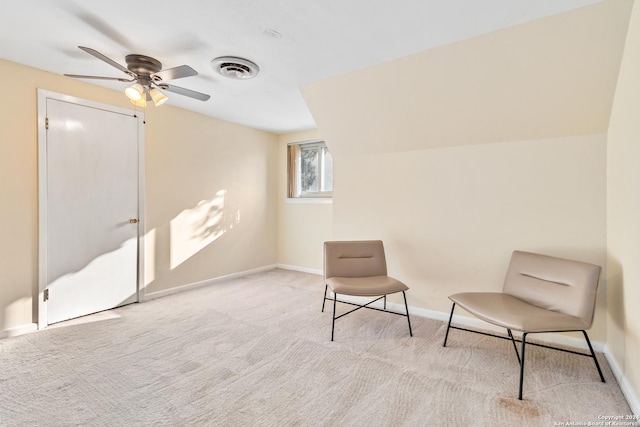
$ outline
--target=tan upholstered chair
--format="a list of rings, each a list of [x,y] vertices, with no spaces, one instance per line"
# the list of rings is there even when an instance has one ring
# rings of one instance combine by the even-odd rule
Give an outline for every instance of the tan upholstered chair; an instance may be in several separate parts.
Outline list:
[[[334,340],[335,320],[362,308],[366,308],[399,315],[407,317],[410,335],[412,336],[411,326],[405,291],[409,289],[405,284],[387,275],[387,268],[383,242],[378,240],[370,240],[366,241],[329,241],[324,243],[324,268],[325,290],[322,308],[323,312],[326,300],[333,300],[333,314],[331,340]],[[404,299],[406,314],[386,310],[386,295],[398,292],[402,292]],[[379,297],[365,304],[337,300],[337,294],[362,297]],[[353,305],[358,307],[336,317],[336,302]],[[383,298],[383,310],[369,305]],[[326,296],[329,288],[333,293],[333,298]]]
[[[604,378],[586,331],[592,324],[595,307],[597,289],[601,267],[591,264],[514,250],[501,293],[488,293],[478,292],[460,293],[449,296],[453,303],[443,346],[446,346],[449,330],[456,329],[480,333],[511,340],[517,355],[520,368],[519,399],[522,401],[526,338],[531,333],[582,331],[591,354],[589,354],[533,343],[528,344],[550,348],[593,358],[602,382]],[[487,322],[507,329],[508,337],[500,336],[450,325],[456,304],[475,316]],[[512,334],[513,330],[522,332],[521,340],[516,340]],[[521,342],[521,350],[518,354],[516,341]]]

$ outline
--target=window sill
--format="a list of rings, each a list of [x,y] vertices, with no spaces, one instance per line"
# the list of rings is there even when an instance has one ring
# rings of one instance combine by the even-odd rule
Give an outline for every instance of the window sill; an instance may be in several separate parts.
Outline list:
[[[330,198],[312,198],[306,197],[304,198],[285,198],[285,204],[332,204],[334,199]]]

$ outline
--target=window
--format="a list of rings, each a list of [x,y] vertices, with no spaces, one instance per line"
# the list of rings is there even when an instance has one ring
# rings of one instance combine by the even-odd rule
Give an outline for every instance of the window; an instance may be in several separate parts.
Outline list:
[[[333,158],[324,141],[311,141],[313,142],[297,143],[288,145],[288,197],[293,198],[306,198],[321,197],[328,198],[332,197],[333,183]]]

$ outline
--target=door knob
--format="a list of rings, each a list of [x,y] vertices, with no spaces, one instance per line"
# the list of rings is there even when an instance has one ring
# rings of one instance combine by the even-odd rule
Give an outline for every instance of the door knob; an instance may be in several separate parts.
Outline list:
[[[136,218],[133,218],[129,220],[130,225],[131,224],[135,224],[139,222],[140,221]]]

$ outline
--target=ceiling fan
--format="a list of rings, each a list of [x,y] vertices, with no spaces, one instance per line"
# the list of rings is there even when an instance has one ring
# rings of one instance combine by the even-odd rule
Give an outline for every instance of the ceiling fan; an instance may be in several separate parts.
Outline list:
[[[97,51],[88,47],[77,46],[82,50],[124,72],[129,78],[108,77],[70,74],[63,74],[69,77],[85,79],[111,80],[135,83],[125,89],[125,94],[134,105],[144,107],[148,101],[153,101],[156,106],[163,104],[168,99],[159,89],[186,96],[203,101],[208,101],[210,95],[176,86],[167,84],[167,81],[199,75],[194,69],[186,65],[162,70],[162,64],[157,60],[148,56],[137,54],[130,54],[125,57],[127,68]]]

